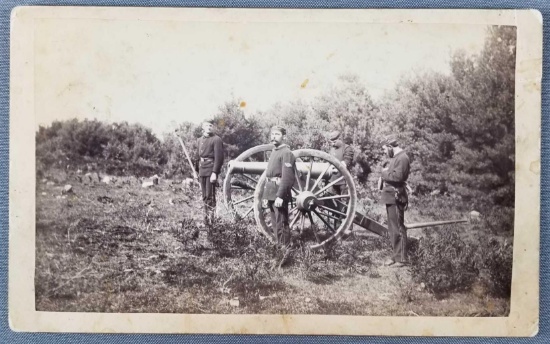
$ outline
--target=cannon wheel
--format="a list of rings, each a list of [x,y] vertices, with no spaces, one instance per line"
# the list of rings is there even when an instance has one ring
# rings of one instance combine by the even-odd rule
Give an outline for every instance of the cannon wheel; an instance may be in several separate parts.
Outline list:
[[[237,220],[244,219],[248,217],[252,219],[254,202],[253,200],[254,194],[259,178],[259,176],[244,174],[234,174],[230,166],[228,171],[227,171],[223,186],[224,199],[227,209],[229,209],[233,217]],[[271,152],[274,147],[272,144],[264,144],[249,149],[240,154],[234,161],[268,161],[268,152]]]
[[[337,195],[329,193],[335,182],[328,182],[323,178],[323,174],[316,178],[312,178],[310,164],[309,172],[298,177],[293,188],[292,202],[289,206],[289,223],[292,231],[298,231],[301,237],[305,237],[306,227],[315,238],[308,246],[312,249],[317,249],[329,243],[340,240],[352,227],[355,214],[356,200],[356,189],[351,174],[336,158],[327,153],[311,149],[303,149],[293,151],[296,160],[306,164],[317,162],[328,163],[338,170],[337,180],[344,180],[348,190],[347,194]],[[264,189],[266,181],[265,171],[259,179],[254,195],[254,214],[258,230],[274,243],[275,239],[271,230],[269,211],[262,199]],[[303,206],[304,200],[309,203],[313,198],[315,206],[306,210]],[[340,204],[344,209],[335,209],[332,205]],[[300,174],[296,171],[297,176]]]

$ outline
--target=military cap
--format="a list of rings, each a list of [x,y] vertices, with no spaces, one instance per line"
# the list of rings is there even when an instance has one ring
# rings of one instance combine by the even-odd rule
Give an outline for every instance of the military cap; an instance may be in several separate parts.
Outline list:
[[[338,131],[332,131],[329,135],[329,140],[337,140],[340,136],[340,132]]]
[[[391,146],[395,147],[399,145],[398,139],[397,135],[392,135],[394,134],[386,136],[382,142],[382,145],[385,146]]]
[[[286,135],[286,129],[283,127],[279,125],[276,125],[271,128],[271,131],[278,131],[282,133],[280,134]]]

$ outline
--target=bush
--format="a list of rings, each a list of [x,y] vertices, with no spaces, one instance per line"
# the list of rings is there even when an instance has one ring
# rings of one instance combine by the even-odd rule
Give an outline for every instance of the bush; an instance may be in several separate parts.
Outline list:
[[[475,243],[471,243],[463,239],[458,233],[451,231],[445,231],[437,234],[428,234],[409,249],[412,276],[415,283],[424,283],[427,290],[433,292],[436,296],[440,297],[452,292],[469,291],[476,283],[480,282],[486,292],[495,297],[510,298],[512,270],[513,252],[511,243],[486,236],[477,237]]]
[[[125,175],[148,176],[161,173],[166,162],[166,154],[162,149],[161,143],[150,129],[138,124],[129,124],[125,122],[111,124],[94,120],[79,121],[74,119],[67,121],[55,121],[48,127],[40,126],[36,134],[36,159],[38,174],[42,174],[52,168],[70,170],[74,171],[78,169],[87,170],[93,166],[98,167],[100,171],[116,175]]]
[[[507,241],[501,242],[494,238],[490,239],[485,238],[480,241],[478,256],[479,269],[481,272],[481,279],[486,289],[492,296],[506,298],[510,298],[511,288],[512,269],[513,257],[513,247]]]
[[[466,242],[454,231],[447,230],[437,234],[432,234],[428,232],[426,237],[422,238],[418,241],[418,247],[410,251],[411,269],[413,279],[418,283],[424,283],[427,289],[438,296],[444,295],[456,291],[468,291],[471,287],[477,278],[479,273],[476,262],[476,247]]]
[[[256,233],[253,233],[241,223],[216,217],[213,223],[207,226],[208,239],[219,253],[223,257],[238,257],[243,256],[246,252],[255,248],[252,244],[255,239]]]
[[[513,234],[514,224],[514,208],[510,207],[493,207],[483,219],[483,223],[484,227],[488,230],[490,234],[500,235],[509,234]]]

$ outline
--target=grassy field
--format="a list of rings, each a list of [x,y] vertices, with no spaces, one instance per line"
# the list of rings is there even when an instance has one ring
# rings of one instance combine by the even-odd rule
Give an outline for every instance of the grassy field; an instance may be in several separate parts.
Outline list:
[[[254,230],[253,222],[233,223],[222,214],[222,219],[210,233],[197,225],[202,213],[198,189],[182,189],[182,185],[163,180],[156,186],[144,189],[137,180],[124,182],[120,178],[116,184],[85,184],[73,180],[60,183],[39,181],[37,185],[36,246],[36,310],[43,311],[185,313],[249,313],[328,314],[422,316],[505,316],[509,310],[509,299],[489,296],[482,287],[474,287],[467,292],[449,294],[444,297],[428,292],[423,284],[413,282],[410,269],[381,266],[389,253],[389,244],[385,239],[363,233],[351,235],[347,240],[327,249],[312,252],[302,246],[284,255]],[[429,207],[412,207],[406,216],[407,222],[424,221],[464,217],[465,209],[451,208],[436,204]],[[358,209],[376,219],[383,219],[381,205],[362,201]],[[460,231],[474,237],[480,230],[475,223],[435,229]],[[74,192],[62,196],[62,188],[67,183],[71,183]],[[408,235],[418,238],[424,235],[423,230],[412,230]]]

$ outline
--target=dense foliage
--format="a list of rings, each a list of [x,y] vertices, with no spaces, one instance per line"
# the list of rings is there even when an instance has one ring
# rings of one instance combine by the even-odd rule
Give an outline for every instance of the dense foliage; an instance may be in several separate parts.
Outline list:
[[[513,252],[511,244],[505,241],[481,235],[475,241],[466,239],[451,227],[446,230],[434,233],[427,232],[426,237],[421,238],[410,251],[412,277],[415,282],[424,284],[427,290],[441,297],[452,292],[467,292],[477,287],[480,294],[484,295],[489,294],[496,297],[509,298],[511,290],[512,266]]]
[[[160,172],[166,164],[166,153],[161,149],[162,145],[159,139],[155,137],[151,130],[138,124],[119,123],[109,124],[93,120],[80,121],[72,120],[63,122],[56,121],[49,127],[40,127],[36,135],[36,144],[37,167],[38,174],[50,167],[62,168],[70,170],[101,170],[109,174],[121,175],[122,174],[144,176]]]
[[[431,72],[412,74],[402,79],[393,90],[376,102],[371,98],[363,81],[353,75],[343,75],[329,91],[310,101],[302,100],[276,104],[271,109],[245,117],[238,100],[233,100],[221,105],[218,112],[211,117],[216,121],[219,134],[225,142],[227,158],[233,158],[246,149],[267,142],[269,129],[274,124],[284,125],[288,130],[288,142],[293,149],[308,148],[327,150],[326,134],[330,130],[338,129],[355,151],[355,163],[352,170],[359,183],[366,184],[370,175],[375,176],[384,160],[380,146],[381,137],[389,133],[398,133],[404,146],[412,159],[411,185],[419,195],[437,190],[450,193],[481,204],[496,204],[513,207],[514,197],[514,85],[516,32],[514,27],[494,27],[489,29],[484,49],[477,55],[472,56],[460,51],[452,53],[450,61],[450,75]],[[55,122],[49,127],[40,127],[36,135],[37,149],[37,168],[39,172],[52,166],[67,169],[97,169],[109,174],[151,175],[155,173],[167,176],[192,176],[177,139],[170,133],[160,140],[148,129],[136,124],[120,123],[108,124],[95,121],[73,121]],[[200,125],[192,123],[181,123],[179,129],[180,135],[191,152],[196,151],[196,140],[200,135]]]

